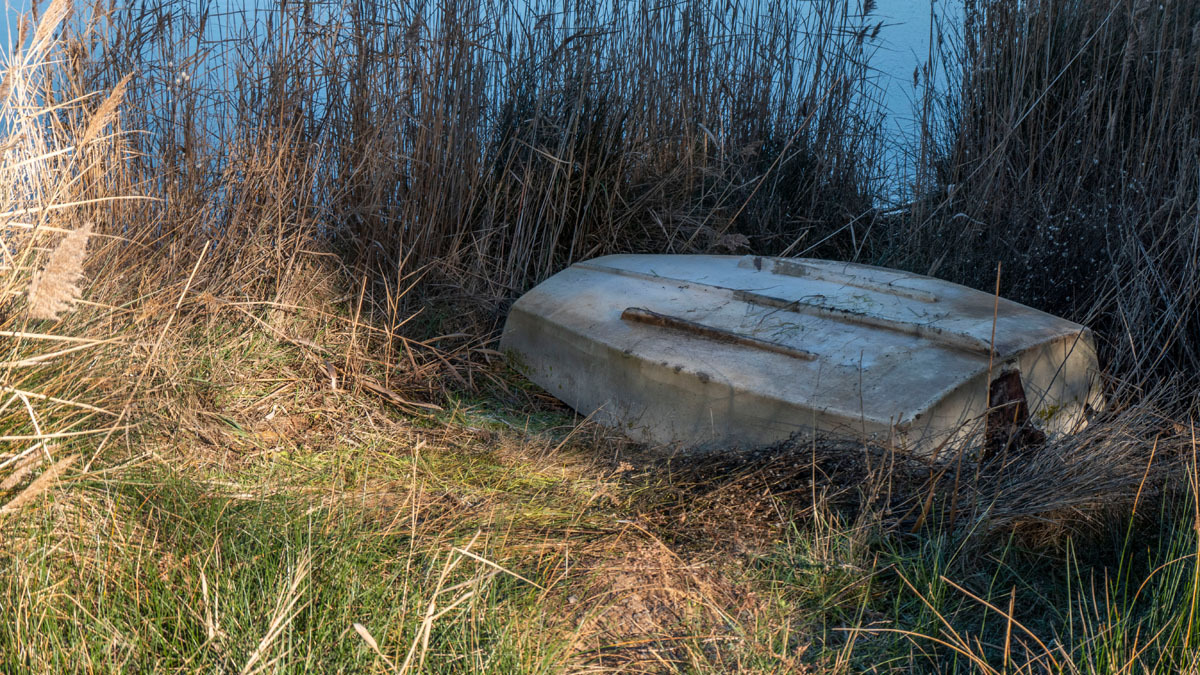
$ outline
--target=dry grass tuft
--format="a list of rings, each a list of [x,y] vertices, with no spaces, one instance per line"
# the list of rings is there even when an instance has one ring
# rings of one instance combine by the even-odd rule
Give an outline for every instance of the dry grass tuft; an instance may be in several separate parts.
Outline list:
[[[582,671],[628,670],[699,667],[721,664],[722,646],[744,640],[738,627],[761,613],[760,599],[747,589],[736,586],[722,575],[712,556],[681,556],[661,541],[632,528],[606,542],[607,551],[593,551],[583,563],[577,563],[577,582],[564,588],[556,598],[562,617],[573,624],[572,648],[576,667]]]
[[[1015,535],[1020,545],[1049,550],[1105,533],[1135,512],[1155,512],[1192,455],[1193,442],[1185,426],[1171,432],[1160,411],[1144,407],[1125,411],[1093,424],[1074,436],[1055,438],[1044,445],[983,462],[974,457],[953,455],[931,462],[910,458],[886,447],[833,438],[799,438],[767,448],[687,459],[676,468],[650,474],[652,480],[667,483],[658,489],[672,498],[660,497],[651,513],[656,523],[686,522],[697,541],[720,541],[723,548],[735,551],[751,550],[778,535],[779,519],[818,519],[829,510],[881,532],[945,531],[984,547]]]

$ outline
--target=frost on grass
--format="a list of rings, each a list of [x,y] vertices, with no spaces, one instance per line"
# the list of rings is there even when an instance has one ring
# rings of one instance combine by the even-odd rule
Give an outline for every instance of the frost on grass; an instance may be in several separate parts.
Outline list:
[[[87,222],[78,229],[68,233],[51,253],[45,266],[33,274],[28,296],[30,317],[37,319],[56,319],[60,313],[69,310],[79,295],[78,283],[82,276],[82,270],[88,242],[92,231],[92,222]]]

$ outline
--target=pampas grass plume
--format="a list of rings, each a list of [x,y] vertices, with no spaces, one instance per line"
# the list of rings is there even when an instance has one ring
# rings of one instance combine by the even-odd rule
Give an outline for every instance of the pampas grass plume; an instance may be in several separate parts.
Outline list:
[[[82,269],[88,241],[91,235],[93,224],[89,221],[78,229],[68,233],[51,253],[44,268],[34,273],[28,295],[30,317],[36,319],[56,319],[59,314],[70,309],[80,292],[77,285],[82,275]]]

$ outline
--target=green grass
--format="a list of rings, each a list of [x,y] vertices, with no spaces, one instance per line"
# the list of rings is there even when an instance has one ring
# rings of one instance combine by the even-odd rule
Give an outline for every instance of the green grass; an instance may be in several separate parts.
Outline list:
[[[0,521],[0,611],[0,670],[214,672],[399,672],[449,672],[557,672],[582,669],[699,672],[1044,672],[1174,672],[1191,666],[1199,651],[1196,512],[1187,462],[1173,464],[1167,494],[1145,496],[1135,518],[1119,514],[1073,528],[1069,514],[1033,513],[1021,523],[1062,523],[1054,537],[1035,536],[1016,526],[989,531],[937,507],[918,529],[866,499],[872,483],[794,448],[772,455],[666,459],[587,423],[541,396],[501,363],[474,373],[487,387],[440,398],[441,411],[415,417],[352,387],[333,390],[299,345],[273,339],[256,321],[212,321],[179,344],[155,386],[172,394],[149,412],[128,447],[109,447],[93,471],[63,483],[46,498]],[[61,444],[54,453],[95,449],[82,441]],[[195,344],[223,343],[217,358]],[[846,446],[835,450],[850,459],[862,449]],[[817,468],[828,480],[808,482]]]
[[[915,532],[899,528],[880,513],[843,507],[814,490],[775,496],[752,480],[761,467],[705,469],[690,461],[665,462],[592,427],[572,428],[561,411],[472,398],[446,401],[446,414],[437,421],[397,418],[377,399],[343,393],[306,415],[313,425],[263,443],[261,428],[242,413],[255,392],[211,400],[212,412],[238,422],[239,430],[217,419],[216,446],[203,446],[186,434],[145,437],[154,454],[65,484],[49,499],[0,524],[0,610],[13,619],[0,625],[0,670],[200,672],[331,672],[397,672],[412,650],[408,672],[556,672],[582,668],[673,670],[684,672],[775,672],[806,668],[816,672],[1178,672],[1200,655],[1196,573],[1197,531],[1190,487],[1140,507],[1141,514],[1092,531],[1067,529],[1052,547],[1016,532],[984,536],[935,517]],[[283,348],[237,377],[293,367],[296,355]],[[349,408],[364,414],[348,421],[333,413]],[[495,566],[458,552],[466,547]]]
[[[288,494],[256,499],[217,496],[183,476],[152,472],[121,481],[79,487],[84,499],[112,500],[110,508],[89,536],[62,536],[74,514],[46,517],[23,528],[24,545],[3,555],[0,603],[11,620],[0,627],[0,664],[5,671],[97,669],[114,672],[181,671],[239,671],[257,651],[271,672],[364,671],[379,667],[382,660],[351,627],[361,623],[389,658],[400,664],[418,633],[443,572],[449,571],[435,600],[439,610],[473,593],[436,623],[422,652],[428,672],[453,672],[470,663],[503,672],[540,672],[563,646],[552,640],[530,639],[542,635],[544,618],[534,611],[540,593],[533,586],[452,551],[473,541],[466,525],[415,540],[409,527],[379,527],[385,515],[344,505],[321,507],[319,501]],[[548,570],[521,567],[521,574],[546,583]],[[259,650],[275,619],[283,619],[282,629]],[[490,556],[489,547],[475,539],[474,554]]]

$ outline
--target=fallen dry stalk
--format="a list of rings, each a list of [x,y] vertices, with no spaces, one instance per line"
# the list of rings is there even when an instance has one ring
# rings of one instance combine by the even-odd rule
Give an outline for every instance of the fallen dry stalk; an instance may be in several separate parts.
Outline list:
[[[38,467],[42,459],[40,455],[26,454],[28,455],[19,455],[21,461],[17,462],[12,472],[7,478],[0,482],[0,492],[5,492],[13,489],[17,486]]]
[[[88,343],[65,349],[47,353],[15,361],[10,361],[0,362],[0,368],[9,368],[28,367],[46,364],[60,357],[75,353],[98,345],[109,344],[120,341],[119,339],[113,339],[90,341]]]
[[[40,333],[34,333],[19,331],[9,331],[0,331],[0,337],[67,342],[72,342],[92,345],[93,344],[100,344],[113,341],[113,339],[100,339],[71,336]]]
[[[19,494],[2,507],[0,507],[0,515],[6,515],[17,511],[51,488],[65,471],[80,458],[80,454],[74,454],[58,461],[44,472]]]
[[[56,403],[94,412],[115,416],[117,413],[108,410],[100,407],[80,402],[72,401],[35,392],[23,390],[8,386],[1,386],[0,392],[11,393],[24,397]]]
[[[107,434],[134,428],[137,425],[129,424],[117,425],[96,429],[73,431],[65,431],[49,433],[28,435],[6,435],[0,436],[0,442],[17,442],[40,441],[64,438],[69,438]]]

